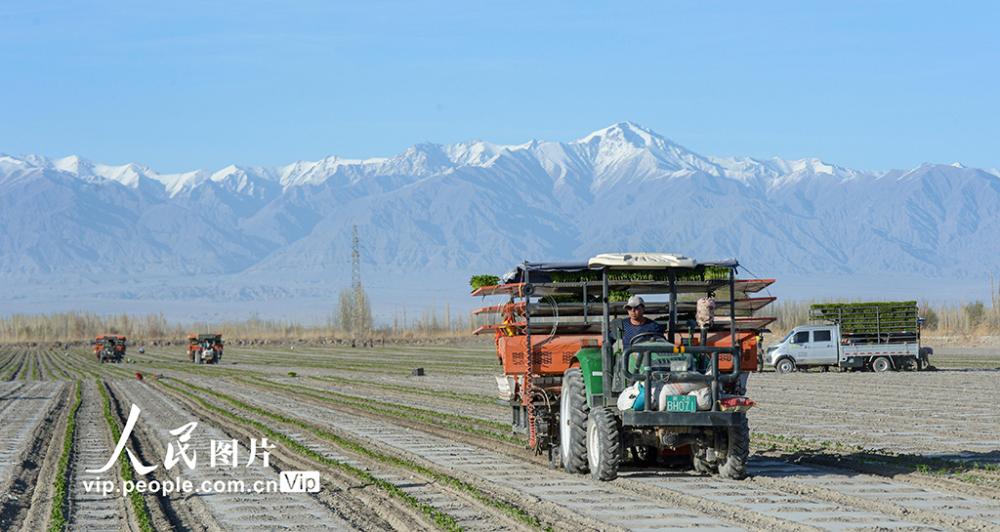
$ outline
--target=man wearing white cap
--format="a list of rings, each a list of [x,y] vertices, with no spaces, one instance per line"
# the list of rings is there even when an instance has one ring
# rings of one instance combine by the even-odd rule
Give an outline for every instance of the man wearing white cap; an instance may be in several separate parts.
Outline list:
[[[643,298],[633,294],[628,300],[624,308],[628,314],[628,318],[616,320],[613,326],[613,330],[618,334],[623,344],[623,349],[630,346],[633,338],[642,333],[650,333],[662,336],[665,332],[664,326],[659,323],[644,316],[645,307]]]

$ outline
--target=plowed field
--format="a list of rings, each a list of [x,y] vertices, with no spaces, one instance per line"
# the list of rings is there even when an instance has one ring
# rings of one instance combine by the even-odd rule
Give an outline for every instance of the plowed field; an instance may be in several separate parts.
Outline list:
[[[479,344],[462,347],[392,346],[369,348],[278,346],[250,348],[228,347],[221,365],[189,364],[182,348],[150,348],[120,364],[99,364],[84,350],[0,348],[0,529],[143,530],[426,530],[654,530],[696,528],[700,530],[1000,530],[1000,356],[952,349],[935,356],[936,372],[754,374],[750,380],[751,395],[759,402],[750,415],[753,448],[749,480],[728,481],[665,465],[643,467],[627,464],[617,480],[605,483],[555,470],[525,450],[523,441],[509,429],[510,412],[494,400],[497,365],[490,347]],[[318,471],[317,490],[295,490],[290,484],[298,471]],[[97,472],[110,460],[123,430],[130,432],[119,459]],[[424,377],[410,376],[417,366],[425,369]],[[139,417],[127,426],[134,409]]]

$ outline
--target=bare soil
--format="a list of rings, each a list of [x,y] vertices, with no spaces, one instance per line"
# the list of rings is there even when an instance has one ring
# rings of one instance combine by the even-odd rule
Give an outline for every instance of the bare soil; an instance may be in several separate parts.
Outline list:
[[[558,530],[641,530],[697,528],[701,530],[1000,530],[1000,347],[947,345],[934,350],[934,372],[753,374],[748,387],[757,404],[750,414],[754,449],[747,481],[726,481],[671,467],[625,467],[617,481],[604,483],[554,470],[513,443],[501,443],[476,428],[505,426],[510,410],[494,402],[499,368],[490,346],[478,343],[465,346],[393,345],[369,349],[340,346],[262,346],[227,349],[222,365],[198,366],[188,363],[182,346],[153,347],[121,364],[97,364],[85,349],[0,348],[0,527],[46,528],[54,478],[49,478],[61,446],[72,381],[83,381],[83,395],[69,467],[68,529],[119,530],[137,528],[135,510],[121,494],[102,496],[82,490],[82,482],[96,477],[82,470],[105,462],[113,447],[95,378],[109,385],[115,416],[122,425],[133,403],[143,410],[129,445],[143,463],[160,466],[142,480],[243,481],[277,481],[280,471],[314,469],[322,473],[321,493],[180,493],[144,496],[155,529],[220,530],[384,530],[421,530],[447,527],[430,513],[447,516],[458,530],[518,530],[545,526]],[[249,440],[260,432],[234,419],[250,419],[284,435],[302,446],[276,446],[270,467],[209,467],[210,441],[238,440],[238,454],[246,460]],[[198,467],[190,471],[182,461],[169,471],[162,462],[177,436],[169,431],[197,421],[190,449],[198,453]],[[410,408],[421,415],[389,416],[362,407],[365,401]],[[333,464],[348,464],[404,494],[395,495]],[[207,392],[183,391],[183,381],[251,406],[241,408]],[[390,465],[341,442],[350,441],[395,460]],[[429,424],[424,415],[455,414],[449,424]],[[458,478],[486,499],[443,481]],[[512,516],[510,507],[529,515],[528,522]],[[199,400],[219,406],[219,411],[200,407]],[[104,476],[119,482],[116,466]],[[424,368],[424,377],[410,375],[414,368]],[[404,495],[419,503],[424,511],[403,500]],[[324,439],[314,429],[343,439]]]

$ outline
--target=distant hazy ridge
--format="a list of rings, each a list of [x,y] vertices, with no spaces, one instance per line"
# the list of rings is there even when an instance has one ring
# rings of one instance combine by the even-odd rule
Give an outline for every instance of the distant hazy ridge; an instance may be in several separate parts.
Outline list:
[[[59,290],[64,294],[86,285],[91,298],[101,299],[101,278],[135,281],[134,288],[109,287],[108,298],[185,298],[187,283],[212,286],[214,301],[293,299],[309,292],[297,283],[313,280],[337,284],[349,277],[350,227],[356,223],[362,236],[365,279],[376,286],[403,273],[463,282],[471,272],[501,272],[517,261],[579,258],[610,250],[676,251],[698,258],[740,257],[753,271],[773,276],[804,275],[954,279],[983,284],[1000,256],[1000,178],[997,171],[939,164],[879,172],[847,169],[815,159],[796,160],[710,157],[699,155],[633,123],[620,123],[568,143],[539,141],[507,146],[478,141],[452,145],[419,144],[392,158],[355,160],[334,157],[275,168],[228,167],[218,170],[164,175],[142,165],[107,166],[75,157],[0,156],[0,274],[24,284],[86,280]],[[31,298],[10,285],[0,297]],[[238,279],[239,283],[204,281],[212,279]]]

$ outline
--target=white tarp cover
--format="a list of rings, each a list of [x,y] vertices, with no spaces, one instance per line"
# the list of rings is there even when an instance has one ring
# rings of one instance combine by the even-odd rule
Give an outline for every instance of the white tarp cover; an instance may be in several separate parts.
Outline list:
[[[593,267],[597,266],[618,267],[641,269],[655,269],[669,267],[681,267],[692,268],[698,265],[694,259],[678,254],[638,252],[633,253],[602,253],[588,260],[588,266]]]

